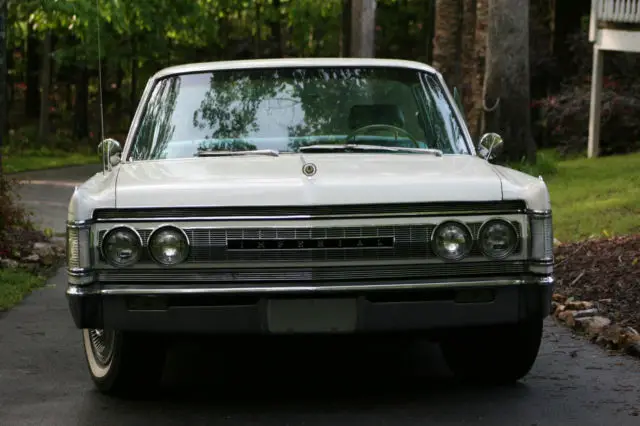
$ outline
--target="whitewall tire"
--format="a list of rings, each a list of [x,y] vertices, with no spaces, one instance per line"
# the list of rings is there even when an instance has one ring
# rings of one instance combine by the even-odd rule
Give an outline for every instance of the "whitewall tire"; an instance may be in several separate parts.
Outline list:
[[[139,392],[149,392],[157,389],[161,381],[166,354],[166,349],[159,336],[154,336],[111,330],[82,329],[84,351],[90,375],[95,385],[102,393],[117,395],[133,395]]]

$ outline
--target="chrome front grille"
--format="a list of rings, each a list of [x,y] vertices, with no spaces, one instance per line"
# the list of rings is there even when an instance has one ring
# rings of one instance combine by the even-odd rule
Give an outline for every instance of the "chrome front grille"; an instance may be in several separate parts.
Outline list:
[[[307,268],[214,269],[133,269],[107,270],[99,272],[98,277],[100,282],[125,284],[132,282],[175,283],[249,283],[254,286],[256,283],[295,282],[333,283],[343,281],[400,279],[404,280],[434,278],[515,275],[525,273],[526,267],[525,262],[517,261],[450,263],[429,263],[402,265],[384,265]]]
[[[190,241],[191,249],[187,262],[192,263],[222,262],[236,264],[246,264],[250,262],[272,262],[297,263],[341,261],[410,260],[422,260],[436,257],[431,248],[430,241],[435,225],[424,224],[420,225],[337,227],[280,227],[235,229],[213,228],[200,228],[184,229]],[[333,239],[381,238],[393,238],[393,247],[373,248],[362,248],[354,247],[342,248],[286,249],[273,249],[229,250],[228,241],[241,240],[271,241],[278,240],[319,240]],[[153,229],[137,228],[145,247]],[[482,222],[471,222],[467,224],[476,238]],[[471,258],[482,256],[475,246],[471,254]],[[521,237],[521,226],[517,221],[513,223]],[[150,258],[143,256],[141,263],[151,263]],[[522,247],[521,243],[514,254],[519,254]],[[105,231],[101,231],[99,240],[102,241]]]

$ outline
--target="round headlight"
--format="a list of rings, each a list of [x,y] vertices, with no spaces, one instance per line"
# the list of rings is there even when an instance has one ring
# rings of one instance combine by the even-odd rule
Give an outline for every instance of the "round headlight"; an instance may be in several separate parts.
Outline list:
[[[479,238],[480,248],[483,254],[489,257],[496,258],[504,258],[510,255],[516,249],[518,241],[518,237],[513,225],[503,220],[490,220],[481,227],[479,234]]]
[[[140,259],[142,252],[142,242],[138,233],[133,229],[126,227],[117,227],[107,232],[102,242],[102,252],[105,259],[114,266],[119,267],[125,267],[133,265]]]
[[[468,228],[463,224],[455,222],[446,222],[439,225],[434,231],[432,238],[433,249],[438,256],[448,260],[460,260],[468,255],[472,246],[472,236]]]
[[[164,265],[173,265],[181,263],[185,261],[189,254],[189,241],[187,235],[181,230],[177,228],[169,226],[165,226],[154,231],[149,238],[148,246],[151,257],[157,262]]]

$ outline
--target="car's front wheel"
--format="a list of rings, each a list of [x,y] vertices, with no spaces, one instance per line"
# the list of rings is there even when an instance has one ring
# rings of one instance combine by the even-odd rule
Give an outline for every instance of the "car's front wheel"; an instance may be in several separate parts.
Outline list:
[[[527,375],[533,366],[538,354],[542,339],[543,319],[539,318],[534,318],[515,324],[496,326],[458,333],[443,340],[441,346],[445,360],[455,376],[465,381],[498,384],[507,384],[515,382]]]
[[[165,345],[155,336],[111,330],[83,329],[83,344],[90,374],[95,386],[103,393],[113,395],[131,395],[156,389],[161,379],[166,355]]]

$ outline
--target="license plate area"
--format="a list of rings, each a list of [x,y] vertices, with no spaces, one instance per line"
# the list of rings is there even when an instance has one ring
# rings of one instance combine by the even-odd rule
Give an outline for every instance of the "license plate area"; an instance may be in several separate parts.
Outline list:
[[[302,333],[344,333],[355,332],[357,325],[357,299],[272,299],[267,301],[267,323],[269,332],[279,334]]]

